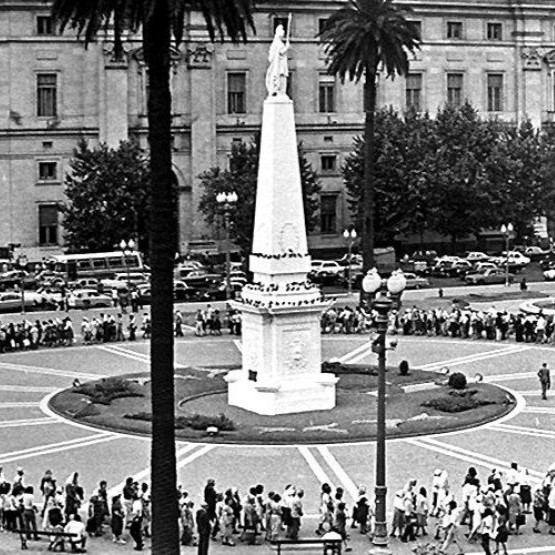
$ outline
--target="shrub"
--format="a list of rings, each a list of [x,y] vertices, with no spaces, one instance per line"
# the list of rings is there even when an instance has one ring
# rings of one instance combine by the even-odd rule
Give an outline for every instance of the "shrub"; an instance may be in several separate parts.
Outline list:
[[[445,397],[441,397],[427,401],[421,404],[421,406],[434,409],[441,412],[452,413],[458,413],[488,405],[495,404],[493,401],[483,400],[478,399],[474,396],[447,396]]]
[[[97,404],[109,405],[114,399],[129,397],[144,397],[143,394],[137,391],[138,384],[119,377],[112,378],[104,378],[99,381],[87,383],[73,388],[72,391],[89,397],[92,403]]]
[[[466,390],[452,390],[448,392],[448,396],[449,395],[457,397],[472,397],[472,396],[477,394],[479,390],[473,389],[468,389]]]
[[[196,430],[205,430],[209,427],[213,426],[217,427],[220,431],[231,431],[235,430],[234,422],[222,414],[215,416],[209,416],[198,414],[194,414],[190,416],[178,416],[175,420],[175,428],[178,429],[190,428]],[[152,422],[152,413],[139,412],[134,414],[125,414],[123,418],[134,420],[138,420]]]
[[[465,375],[461,373],[457,372],[450,375],[448,381],[448,386],[456,390],[461,390],[466,388],[467,384],[467,380]]]
[[[408,361],[404,360],[403,359],[399,365],[399,374],[402,376],[407,376],[409,373],[409,366]]]

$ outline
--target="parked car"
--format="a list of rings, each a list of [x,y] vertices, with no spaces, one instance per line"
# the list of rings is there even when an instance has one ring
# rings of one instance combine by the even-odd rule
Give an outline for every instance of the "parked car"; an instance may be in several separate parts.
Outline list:
[[[97,278],[87,277],[89,278],[80,278],[74,281],[67,282],[67,284],[70,289],[94,289],[98,290],[100,282]]]
[[[79,290],[75,290],[71,292],[68,298],[68,306],[71,308],[79,308],[86,309],[90,308],[107,307],[113,306],[111,297],[104,293],[100,293],[96,290],[90,289],[81,289]]]
[[[532,259],[533,260],[537,260],[546,255],[548,251],[545,250],[538,246],[527,246],[524,251],[524,255]]]
[[[130,272],[129,275],[126,271],[125,273],[119,273],[115,274],[114,278],[108,279],[102,279],[101,283],[104,289],[113,289],[120,290],[127,289],[128,283],[136,286],[150,282],[149,281],[149,275],[141,272]]]
[[[531,262],[530,258],[517,251],[509,251],[508,254],[505,250],[500,256],[491,258],[491,261],[501,266],[501,265],[505,266],[508,261],[509,269],[520,270],[527,266]]]
[[[182,281],[174,281],[174,299],[178,301],[191,300],[197,299],[199,296],[199,290],[193,287]]]
[[[432,275],[443,277],[462,277],[473,270],[473,264],[467,260],[455,257],[440,260],[432,270]]]
[[[552,267],[548,269],[543,272],[543,276],[546,281],[554,281],[555,279],[555,265],[552,266]]]
[[[217,273],[209,273],[203,270],[197,270],[192,272],[181,280],[189,286],[198,289],[205,289],[212,286],[214,282],[221,282],[222,275]]]
[[[471,251],[466,254],[466,260],[471,263],[474,264],[481,262],[485,262],[489,261],[490,257],[490,256],[480,251]]]
[[[238,283],[245,285],[247,282],[247,275],[242,271],[231,271],[230,274],[230,281]]]
[[[13,292],[6,292],[0,293],[0,312],[15,312],[21,310],[22,304],[22,296],[20,292],[15,291]],[[23,301],[26,310],[34,306],[33,300],[30,295],[26,295]]]
[[[499,266],[492,262],[480,262],[476,264],[475,264],[473,273],[479,273],[489,269],[496,269],[494,270],[500,269]]]
[[[11,270],[0,275],[0,291],[4,291],[9,289],[13,289],[20,286],[22,279],[25,288],[35,288],[37,284],[37,281],[35,276],[23,270]]]
[[[174,273],[174,279],[179,280],[189,276],[192,272],[199,271],[206,271],[205,267],[201,263],[197,261],[187,261],[187,262],[180,264],[175,268]]]
[[[506,279],[506,272],[502,269],[488,269],[482,272],[473,273],[466,275],[465,282],[469,285],[476,285],[505,283]],[[510,283],[514,282],[514,274],[510,273],[508,275],[509,284]]]
[[[211,301],[222,300],[226,300],[227,290],[226,284],[225,280],[217,284],[203,292],[201,298],[205,300]],[[234,298],[242,291],[243,285],[239,283],[235,282],[230,282],[231,292],[231,297]]]
[[[25,297],[29,296],[33,301],[35,307],[50,308],[59,307],[62,301],[63,296],[60,290],[56,288],[45,287],[41,287],[35,291],[29,292],[25,292]]]
[[[403,273],[406,280],[406,289],[419,289],[430,286],[430,283],[428,279],[409,272],[410,273]]]
[[[345,267],[340,264],[336,261],[322,261],[319,267],[315,270],[311,271],[311,278],[315,281],[322,283],[332,283],[338,281],[339,277],[343,275]]]

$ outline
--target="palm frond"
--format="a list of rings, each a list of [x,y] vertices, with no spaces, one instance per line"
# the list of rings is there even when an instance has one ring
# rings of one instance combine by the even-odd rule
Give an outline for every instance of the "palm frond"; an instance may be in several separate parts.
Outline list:
[[[94,40],[100,31],[105,30],[113,21],[116,37],[124,30],[137,31],[143,23],[147,21],[157,0],[53,0],[52,15],[62,32],[67,28],[74,29],[87,44]],[[228,38],[234,42],[247,39],[247,30],[255,31],[252,15],[255,0],[167,0],[172,32],[177,43],[182,41],[184,32],[185,18],[188,12],[197,11],[202,14],[211,40]]]
[[[324,43],[329,73],[337,75],[343,83],[347,79],[359,82],[368,70],[374,72],[381,66],[388,77],[393,77],[397,74],[405,74],[408,70],[408,54],[419,48],[419,38],[416,30],[405,17],[411,11],[405,8],[401,10],[390,0],[349,0],[348,5],[340,9],[329,18],[325,27],[319,35],[320,41]]]

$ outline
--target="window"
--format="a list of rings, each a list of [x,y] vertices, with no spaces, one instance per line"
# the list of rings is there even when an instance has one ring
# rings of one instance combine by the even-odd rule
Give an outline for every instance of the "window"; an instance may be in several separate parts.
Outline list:
[[[49,16],[41,15],[42,16],[37,16],[36,21],[36,25],[37,35],[42,36],[50,36],[55,34],[54,29],[53,19]]]
[[[422,22],[420,21],[408,21],[408,23],[415,33],[419,40],[422,38]]]
[[[447,103],[452,106],[456,107],[461,106],[462,102],[463,94],[463,73],[448,73],[447,76]]]
[[[44,73],[40,74],[37,74],[37,117],[53,117],[57,116],[57,75],[54,73]]]
[[[321,75],[319,81],[319,112],[321,113],[336,112],[335,99],[335,77],[328,75]]]
[[[232,73],[228,73],[228,113],[233,114],[242,114],[246,113],[246,73],[242,72],[236,72]]]
[[[337,195],[326,194],[321,196],[320,203],[320,231],[324,234],[332,234],[337,233],[337,219],[336,215],[337,209]]]
[[[282,25],[284,29],[286,37],[288,34],[288,17],[274,17],[273,22],[273,33],[274,35],[276,30],[278,26],[278,25]]]
[[[38,166],[39,172],[39,181],[57,181],[57,162],[39,162]]]
[[[463,31],[463,27],[462,22],[454,22],[450,21],[452,22],[447,22],[447,39],[462,39]]]
[[[54,245],[58,244],[58,207],[55,205],[41,205],[39,208],[39,245]]]
[[[487,24],[487,39],[490,40],[498,40],[498,41],[502,40],[502,23],[491,22]]]
[[[326,154],[321,156],[321,168],[322,172],[332,172],[336,171],[337,161],[337,156],[335,155]]]
[[[318,20],[318,33],[319,35],[323,33],[328,23],[328,18],[321,18],[319,19]]]
[[[492,112],[499,112],[503,110],[503,74],[492,74],[487,75],[487,111]]]
[[[406,109],[413,109],[417,111],[421,111],[422,81],[422,74],[407,74],[406,81]]]

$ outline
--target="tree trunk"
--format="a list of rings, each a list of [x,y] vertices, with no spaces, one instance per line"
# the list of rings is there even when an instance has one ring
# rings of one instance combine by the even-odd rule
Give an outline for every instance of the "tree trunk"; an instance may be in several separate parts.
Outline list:
[[[375,198],[374,172],[375,140],[374,136],[375,130],[376,88],[376,72],[367,67],[364,88],[365,121],[364,140],[365,138],[364,159],[364,182],[361,190],[362,216],[362,236],[363,272],[365,273],[375,265],[374,252],[375,232],[374,228]]]
[[[170,29],[168,0],[157,0],[152,3],[153,10],[145,21],[143,29],[143,42],[149,74],[148,114],[151,175],[151,191],[149,208],[151,280],[152,302],[151,306],[152,328],[151,352],[152,426],[151,461],[152,509],[152,553],[164,555],[179,555],[178,512],[176,496],[176,470],[174,394],[173,285],[173,270],[175,251],[175,196],[172,189],[171,130],[171,95],[169,86],[170,64],[169,56],[170,40]]]

